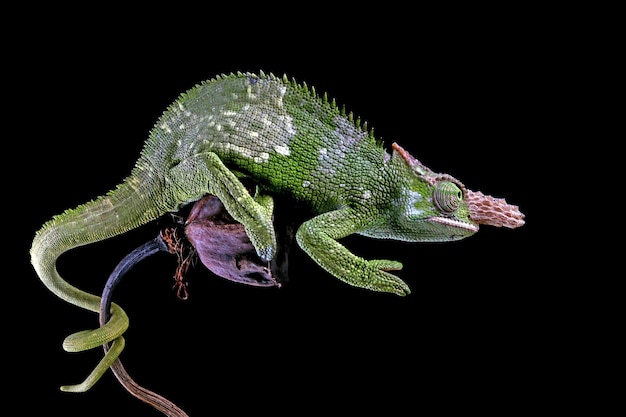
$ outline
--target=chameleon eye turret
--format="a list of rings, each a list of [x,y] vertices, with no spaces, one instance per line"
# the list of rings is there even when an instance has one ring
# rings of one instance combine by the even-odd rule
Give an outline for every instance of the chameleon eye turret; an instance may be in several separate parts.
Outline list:
[[[463,191],[454,183],[450,181],[441,181],[436,184],[433,193],[433,200],[436,206],[444,213],[453,213],[458,210],[463,200]]]

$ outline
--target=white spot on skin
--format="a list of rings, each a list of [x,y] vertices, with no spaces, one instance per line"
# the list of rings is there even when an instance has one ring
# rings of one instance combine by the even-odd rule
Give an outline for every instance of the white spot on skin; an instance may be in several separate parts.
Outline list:
[[[418,201],[422,201],[423,199],[423,198],[422,194],[416,191],[409,191],[408,193],[411,200],[412,201],[416,202]]]
[[[233,111],[225,111],[224,110],[223,115],[228,117],[232,117],[237,115],[237,112]]]
[[[238,154],[248,158],[253,159],[253,157],[249,149],[229,143],[224,143],[220,146],[226,151],[232,151]]]
[[[302,187],[306,188],[310,186],[311,182],[310,184],[310,181],[303,181],[302,186]]]
[[[408,204],[407,215],[412,216],[419,216],[423,214],[424,212],[423,210],[417,209],[413,206]]]
[[[296,130],[293,125],[293,119],[291,116],[287,115],[281,115],[277,117],[279,121],[283,122],[283,125],[287,133],[294,135],[296,134]]]
[[[371,192],[368,190],[366,190],[363,194],[363,199],[369,199],[371,196]]]
[[[246,92],[247,94],[247,98],[251,101],[256,101],[257,97],[257,95],[256,94],[252,92],[252,89],[250,85],[249,85]]]
[[[178,125],[180,126],[178,127],[180,130],[184,130],[185,129],[185,125],[184,124],[180,124],[182,125]]]
[[[287,87],[285,86],[281,86],[279,90],[280,94],[280,95],[276,103],[278,107],[282,107],[283,105],[283,99],[285,94],[287,90]]]
[[[274,150],[278,153],[284,156],[289,156],[290,154],[290,149],[285,145],[278,145],[274,147]]]
[[[328,152],[327,148],[321,148],[319,151],[318,160],[320,163],[317,169],[322,174],[331,176],[335,174],[335,166],[332,162],[328,163]]]
[[[172,132],[168,124],[164,122],[165,123],[162,123],[161,127],[165,132],[169,134],[169,133],[173,133]]]
[[[419,192],[411,191],[407,191],[408,199],[407,199],[405,211],[408,216],[419,216],[423,214],[424,210],[416,208],[415,203],[423,200],[422,196]]]
[[[253,159],[255,163],[263,163],[268,161],[269,159],[269,154],[265,152],[263,152],[258,155],[260,156],[255,156]]]

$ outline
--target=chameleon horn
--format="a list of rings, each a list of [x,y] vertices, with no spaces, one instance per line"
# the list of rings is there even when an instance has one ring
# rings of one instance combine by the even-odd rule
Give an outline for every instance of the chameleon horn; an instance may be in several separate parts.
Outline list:
[[[521,213],[518,206],[509,204],[502,198],[497,198],[478,192],[467,190],[467,200],[469,208],[471,220],[477,223],[499,227],[516,228],[521,226],[525,223],[524,219],[525,215]]]

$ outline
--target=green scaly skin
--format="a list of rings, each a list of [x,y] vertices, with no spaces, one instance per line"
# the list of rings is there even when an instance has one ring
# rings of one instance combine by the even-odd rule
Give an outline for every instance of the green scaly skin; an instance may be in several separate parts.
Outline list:
[[[164,113],[155,125],[130,176],[108,194],[52,218],[36,233],[30,253],[35,270],[46,287],[64,301],[94,312],[99,312],[100,297],[85,292],[67,283],[56,271],[56,262],[60,255],[74,248],[107,239],[134,229],[209,193],[217,196],[234,219],[243,224],[260,257],[269,261],[276,252],[276,239],[272,226],[273,195],[285,195],[308,206],[315,215],[301,225],[296,235],[299,246],[324,269],[337,278],[353,286],[405,296],[411,291],[402,280],[387,271],[402,269],[399,262],[388,260],[366,260],[354,255],[337,240],[356,232],[371,237],[413,241],[450,241],[467,237],[479,229],[470,219],[463,185],[452,177],[432,172],[395,144],[391,155],[375,139],[372,132],[313,89],[289,79],[265,74],[238,73],[219,77],[196,86],[180,96]],[[118,305],[113,304],[111,320],[101,328],[79,332],[66,338],[64,348],[69,351],[84,351],[116,340],[118,347],[111,350],[83,384],[61,387],[68,391],[87,391],[108,368],[124,346],[122,335],[128,327],[128,317]],[[252,178],[259,186],[256,195],[250,195],[241,182],[242,177]]]

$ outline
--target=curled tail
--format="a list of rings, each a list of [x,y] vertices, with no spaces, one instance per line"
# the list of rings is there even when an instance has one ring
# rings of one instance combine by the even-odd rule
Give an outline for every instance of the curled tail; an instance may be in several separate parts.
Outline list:
[[[64,253],[74,248],[114,237],[155,219],[179,206],[173,193],[167,193],[164,186],[165,182],[158,183],[153,175],[140,175],[136,172],[115,189],[103,196],[54,217],[46,223],[42,227],[35,235],[30,252],[32,265],[44,285],[58,297],[76,306],[95,312],[99,312],[101,298],[75,287],[64,280],[57,271],[56,266],[57,259]],[[64,340],[63,346],[66,351],[82,351],[104,345],[121,337],[128,327],[128,318],[123,310],[117,305],[113,303],[111,307],[111,319],[102,327],[92,330],[87,330],[72,334]],[[92,386],[115,358],[106,356],[98,367],[83,384],[60,388],[66,391],[85,391]],[[119,352],[112,349],[113,355],[118,356]]]

